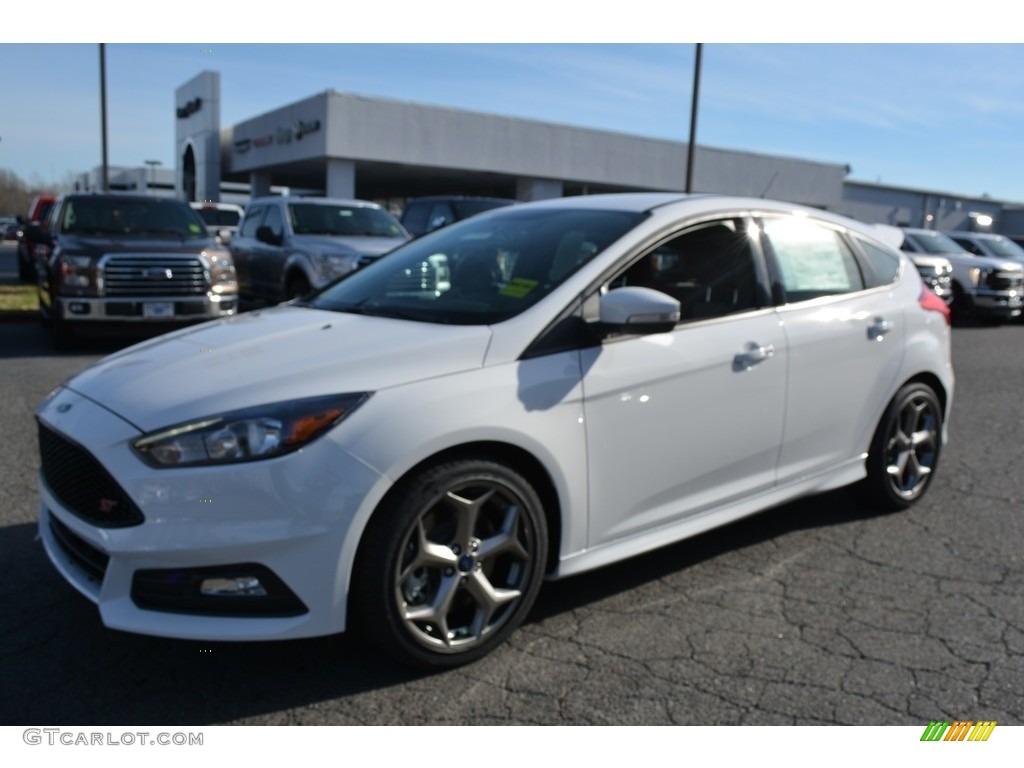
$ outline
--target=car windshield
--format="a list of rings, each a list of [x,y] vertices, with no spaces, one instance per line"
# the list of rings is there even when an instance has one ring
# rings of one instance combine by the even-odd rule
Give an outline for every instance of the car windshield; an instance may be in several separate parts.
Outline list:
[[[413,241],[323,290],[305,304],[319,309],[411,319],[424,322],[471,325],[496,323],[514,317],[547,295],[584,264],[640,222],[646,214],[619,211],[560,209],[524,210],[514,206],[483,214]]]
[[[459,220],[467,218],[491,209],[508,206],[514,204],[514,201],[496,200],[455,200],[453,204]]]
[[[1022,248],[1007,238],[1001,237],[993,237],[991,238],[985,238],[984,242],[988,249],[998,256],[1019,262],[1024,262],[1024,248]]]
[[[396,219],[384,209],[367,206],[336,205],[310,202],[312,203],[289,203],[288,209],[293,231],[298,235],[359,236],[390,237],[404,237],[405,233]]]
[[[63,231],[69,234],[100,235],[168,236],[183,239],[195,239],[208,237],[206,228],[191,208],[184,203],[174,200],[119,197],[95,196],[72,199],[68,202],[63,213]]]
[[[196,210],[208,226],[229,227],[236,227],[240,219],[240,215],[238,211],[231,209],[204,208]]]
[[[928,232],[918,233],[909,233],[905,236],[926,253],[938,254],[966,252],[963,248],[949,237],[939,232]]]

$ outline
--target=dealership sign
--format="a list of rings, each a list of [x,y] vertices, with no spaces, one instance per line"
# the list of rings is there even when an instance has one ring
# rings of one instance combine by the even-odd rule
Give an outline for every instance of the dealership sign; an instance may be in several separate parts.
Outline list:
[[[176,114],[179,119],[184,119],[199,111],[202,105],[202,101],[200,97],[196,97],[188,102],[184,105],[176,109]]]
[[[245,138],[234,141],[233,147],[236,153],[243,154],[247,152],[252,148],[262,148],[275,143],[279,145],[291,143],[293,139],[300,140],[304,137],[321,130],[322,125],[320,120],[314,120],[306,121],[300,120],[290,127],[278,128],[275,133],[263,135],[253,138]]]

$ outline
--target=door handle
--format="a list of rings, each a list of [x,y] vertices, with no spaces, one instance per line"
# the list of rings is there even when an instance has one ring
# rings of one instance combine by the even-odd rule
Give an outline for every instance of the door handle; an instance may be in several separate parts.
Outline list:
[[[881,317],[875,317],[867,329],[867,335],[869,340],[881,342],[884,336],[892,330],[892,327],[888,321]]]
[[[751,342],[747,344],[746,351],[735,355],[733,365],[733,371],[750,370],[756,365],[774,356],[775,352],[773,344],[763,345],[758,344],[755,342]]]

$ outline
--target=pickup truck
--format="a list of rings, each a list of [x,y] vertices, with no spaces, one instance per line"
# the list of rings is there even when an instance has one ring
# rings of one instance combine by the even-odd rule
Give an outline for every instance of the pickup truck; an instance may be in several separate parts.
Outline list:
[[[231,238],[230,249],[237,270],[241,297],[255,303],[274,303],[299,297],[320,288],[391,251],[409,240],[409,234],[390,213],[375,203],[359,200],[281,196],[256,198],[249,203],[237,233]]]
[[[74,193],[57,199],[36,243],[39,303],[42,319],[50,328],[56,348],[70,347],[78,334],[112,330],[122,336],[133,327],[152,330],[158,326],[176,326],[234,315],[238,309],[237,280],[230,254],[210,236],[202,220],[184,201],[137,195]]]

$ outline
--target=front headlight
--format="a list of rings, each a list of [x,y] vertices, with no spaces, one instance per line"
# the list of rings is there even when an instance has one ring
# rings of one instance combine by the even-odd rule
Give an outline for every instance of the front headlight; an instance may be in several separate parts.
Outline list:
[[[368,399],[371,393],[351,393],[301,399],[240,410],[173,426],[144,436],[132,443],[136,453],[151,466],[161,468],[206,465],[251,461],[275,457],[295,451],[328,431]]]
[[[317,256],[317,265],[322,277],[326,280],[331,280],[344,275],[354,270],[358,264],[359,254],[321,254]]]
[[[79,296],[92,295],[98,295],[96,262],[92,257],[61,254],[57,261],[57,266],[62,294]]]
[[[237,277],[232,257],[227,251],[209,250],[204,252],[208,265],[210,285],[212,293],[221,294],[230,294],[237,293],[238,289]]]

